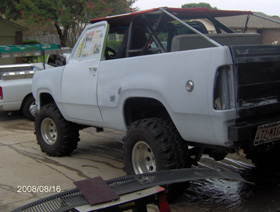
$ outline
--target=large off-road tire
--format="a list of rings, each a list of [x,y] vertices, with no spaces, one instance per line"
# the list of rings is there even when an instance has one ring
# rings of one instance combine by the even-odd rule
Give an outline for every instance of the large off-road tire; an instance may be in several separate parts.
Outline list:
[[[31,95],[30,95],[27,97],[26,98],[22,104],[22,106],[21,110],[24,116],[28,119],[32,121],[36,120],[35,119],[35,117],[30,111],[30,107],[35,104],[35,100],[33,96]]]
[[[173,169],[187,168],[191,167],[192,161],[187,157],[188,149],[187,143],[182,139],[174,125],[170,120],[166,120],[155,118],[149,118],[137,121],[130,126],[125,137],[124,150],[124,158],[125,170],[128,175],[138,174],[157,171]],[[188,186],[188,182],[183,184],[175,184],[171,186],[166,186],[169,197],[172,195],[176,195],[183,192]]]
[[[243,147],[245,153],[247,158],[252,160],[251,161],[259,168],[266,169],[278,169],[279,171],[280,167],[276,164],[278,163],[276,162],[280,160],[280,141],[275,141],[277,142],[267,143],[269,144],[264,144],[254,147],[251,145],[247,145]]]
[[[65,120],[57,107],[53,102],[42,107],[37,115],[35,119],[35,131],[38,143],[40,146],[42,151],[47,153],[50,156],[63,156],[68,155],[73,152],[76,148],[79,140],[79,131],[78,127],[74,124]]]

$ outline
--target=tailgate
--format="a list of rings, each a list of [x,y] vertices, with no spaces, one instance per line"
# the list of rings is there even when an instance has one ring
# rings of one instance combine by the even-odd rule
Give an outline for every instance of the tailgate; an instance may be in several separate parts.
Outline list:
[[[272,45],[250,45],[248,46],[234,46],[230,47],[233,55],[234,65],[235,63],[234,71],[235,75],[236,103],[238,121],[256,119],[260,119],[269,115],[273,116],[280,113],[280,46]]]

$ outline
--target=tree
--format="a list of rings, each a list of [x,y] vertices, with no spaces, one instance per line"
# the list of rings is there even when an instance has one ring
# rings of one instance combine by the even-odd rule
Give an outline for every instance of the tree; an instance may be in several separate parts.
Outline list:
[[[201,7],[211,9],[217,9],[215,10],[219,9],[216,7],[212,7],[209,3],[201,2],[199,3],[191,3],[182,5],[182,8],[197,8]]]
[[[0,9],[0,16],[3,16],[9,20],[12,19],[18,19],[20,17],[20,13],[19,12],[16,8],[14,4],[13,3],[12,5],[10,0],[1,0]]]
[[[59,36],[62,46],[72,46],[75,42],[78,36],[89,21],[89,19],[128,12],[132,11],[131,5],[133,4],[135,0],[54,0],[1,0],[0,13],[8,19],[24,19],[28,23],[44,24],[49,23],[53,24]]]

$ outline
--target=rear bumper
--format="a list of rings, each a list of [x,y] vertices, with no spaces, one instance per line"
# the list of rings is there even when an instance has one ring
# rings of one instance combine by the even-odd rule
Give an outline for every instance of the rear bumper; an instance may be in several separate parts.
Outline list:
[[[15,102],[7,103],[3,101],[1,101],[0,104],[0,111],[16,111],[21,109],[21,104],[23,103],[19,102]]]
[[[272,118],[267,118],[259,120],[249,121],[244,121],[235,125],[232,125],[228,127],[228,136],[230,141],[241,143],[239,144],[251,142],[254,140],[258,126],[265,124],[271,123],[275,122],[280,121],[280,115],[278,115]]]

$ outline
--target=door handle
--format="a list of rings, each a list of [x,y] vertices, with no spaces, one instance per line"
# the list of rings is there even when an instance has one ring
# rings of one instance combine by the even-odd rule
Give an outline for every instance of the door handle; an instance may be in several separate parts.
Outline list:
[[[91,73],[92,71],[92,74],[95,78],[95,74],[97,70],[97,67],[90,67],[88,68]]]
[[[91,67],[87,68],[91,71],[97,72],[95,71],[97,71],[97,67]]]

